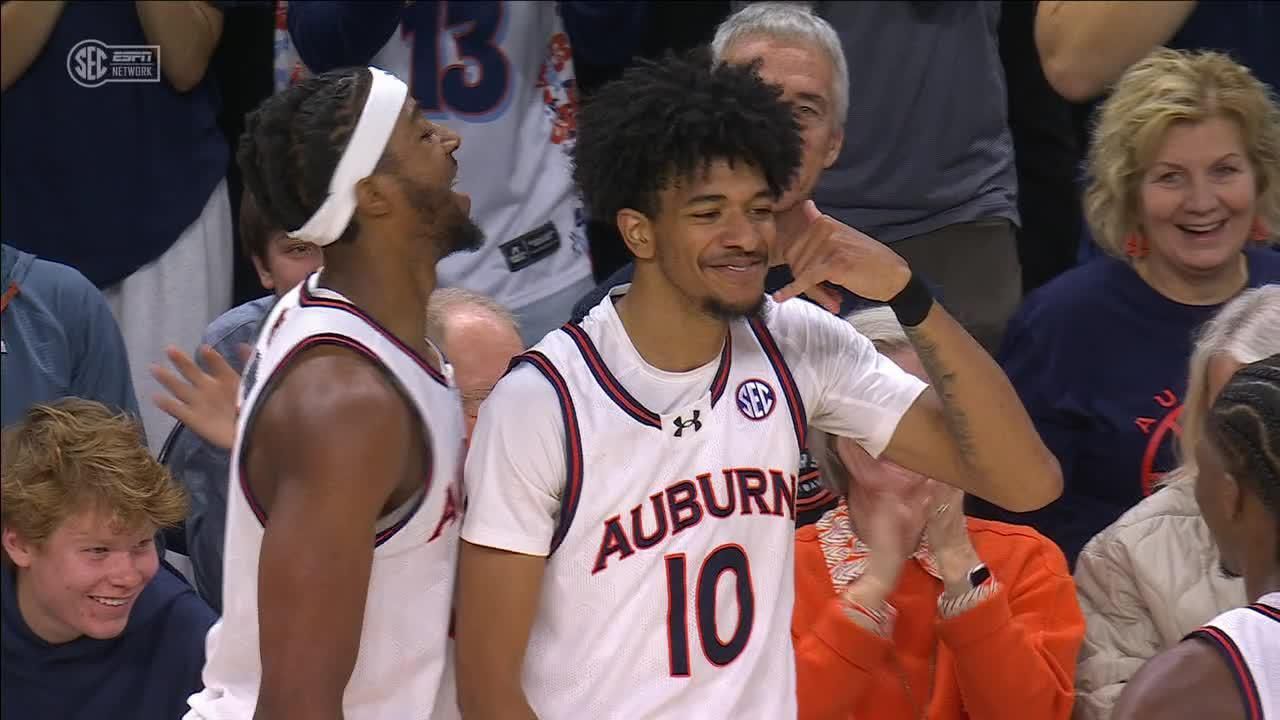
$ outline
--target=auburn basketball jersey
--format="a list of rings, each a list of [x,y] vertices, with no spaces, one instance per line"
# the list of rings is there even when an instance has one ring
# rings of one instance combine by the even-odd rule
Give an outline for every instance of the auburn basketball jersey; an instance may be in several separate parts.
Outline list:
[[[571,455],[559,526],[547,564],[543,595],[525,660],[524,691],[541,718],[614,718],[733,717],[789,718],[796,714],[790,627],[795,496],[805,424],[794,383],[763,322],[733,322],[716,370],[702,396],[686,407],[661,416],[634,399],[601,359],[593,331],[601,327],[590,315],[582,325],[568,325],[521,358],[550,380],[561,400]]]
[[[499,2],[424,2],[408,4],[400,12],[401,24],[368,64],[385,70],[407,83],[426,116],[458,133],[463,142],[455,155],[459,162],[458,189],[472,197],[471,215],[484,232],[487,244],[475,253],[456,253],[437,264],[441,287],[461,287],[490,296],[509,308],[518,310],[591,276],[583,207],[572,185],[569,154],[575,140],[578,94],[570,44],[556,2],[503,1]],[[287,31],[287,5],[281,2],[276,13],[276,89],[308,76]]]
[[[421,418],[429,460],[421,488],[406,504],[383,517],[369,539],[374,549],[358,658],[343,698],[346,720],[430,719],[444,675],[453,590],[460,505],[463,422],[459,399],[448,378],[341,296],[317,287],[317,272],[278,301],[266,320],[242,382],[242,399],[232,455],[224,553],[224,614],[209,632],[203,690],[190,698],[191,717],[206,720],[247,720],[253,717],[261,678],[258,597],[259,555],[269,518],[255,500],[245,474],[246,447],[255,416],[269,397],[281,372],[303,350],[324,346],[346,348],[385,370]],[[378,418],[352,418],[350,422],[378,422]]]
[[[1246,712],[1245,720],[1280,720],[1280,591],[1262,596],[1255,604],[1225,612],[1201,628],[1191,633],[1189,637],[1208,642],[1219,652],[1234,678]]]

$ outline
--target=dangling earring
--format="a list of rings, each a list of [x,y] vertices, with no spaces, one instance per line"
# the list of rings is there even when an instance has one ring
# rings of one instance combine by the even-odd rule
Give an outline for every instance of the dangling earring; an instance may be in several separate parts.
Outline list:
[[[1125,238],[1125,251],[1128,256],[1132,258],[1145,258],[1148,254],[1148,248],[1145,236],[1140,231],[1131,231]]]
[[[1250,240],[1259,243],[1263,243],[1270,239],[1271,235],[1268,225],[1262,217],[1258,215],[1253,224],[1250,236]]]

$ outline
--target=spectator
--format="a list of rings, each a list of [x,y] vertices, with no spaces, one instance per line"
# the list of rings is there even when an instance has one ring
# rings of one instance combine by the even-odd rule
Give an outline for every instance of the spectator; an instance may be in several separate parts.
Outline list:
[[[1274,87],[1280,86],[1280,58],[1274,46],[1276,28],[1280,25],[1280,8],[1268,0],[1198,2],[1191,0],[1151,3],[1116,2],[1104,3],[1075,0],[1045,0],[1036,7],[1035,39],[1048,80],[1063,97],[1075,102],[1087,102],[1102,94],[1130,66],[1160,46],[1184,50],[1216,50],[1229,53],[1239,62],[1252,70],[1260,80]]]
[[[209,420],[192,416],[181,392],[155,397],[155,405],[179,421],[166,442],[162,460],[191,495],[191,509],[183,528],[185,553],[192,562],[191,577],[202,596],[217,611],[221,611],[222,538],[225,516],[229,450],[234,433],[233,422],[219,442],[209,443],[187,425],[191,422],[198,427]],[[282,229],[271,227],[249,192],[244,191],[240,203],[240,235],[245,254],[250,258],[261,284],[270,294],[236,307],[218,317],[206,330],[198,354],[210,378],[226,378],[233,389],[244,364],[240,346],[253,343],[268,313],[278,299],[323,263],[323,250],[312,243],[289,238]],[[154,365],[152,371],[160,385],[172,391],[183,386],[170,371]],[[194,376],[189,357],[170,349],[169,355],[176,368],[187,368],[183,375]],[[231,367],[226,373],[212,372],[223,361]],[[227,410],[235,408],[235,396],[228,398]]]
[[[1212,403],[1232,374],[1244,365],[1280,351],[1280,284],[1246,291],[1226,305],[1200,332],[1190,363],[1187,398],[1181,418],[1180,467],[1165,478],[1163,488],[1124,514],[1118,521],[1090,540],[1078,558],[1075,575],[1080,601],[1088,622],[1078,673],[1076,720],[1107,720],[1128,679],[1153,656],[1170,648],[1212,616],[1246,603],[1243,582],[1223,566],[1194,498],[1196,470],[1194,462],[1200,427]]]
[[[481,404],[507,369],[512,358],[523,350],[518,324],[509,311],[494,300],[475,293],[457,288],[440,288],[433,292],[427,308],[427,337],[442,349],[452,368],[454,382],[461,396],[468,440],[473,431]]]
[[[1247,596],[1256,599],[1252,605],[1227,611],[1193,633],[1183,642],[1147,663],[1126,688],[1113,715],[1114,720],[1197,720],[1208,717],[1223,720],[1249,720],[1280,717],[1280,572],[1280,422],[1280,357],[1279,353],[1237,371],[1215,401],[1207,419],[1202,442],[1196,446],[1197,481],[1195,498],[1220,550],[1225,568],[1244,576]]]
[[[1244,289],[1280,281],[1280,254],[1256,249],[1280,219],[1280,109],[1246,68],[1220,54],[1162,50],[1131,67],[1103,105],[1090,155],[1085,211],[1095,238],[1110,254],[1067,272],[1029,296],[1010,326],[1001,361],[1043,437],[1058,458],[1066,480],[1062,498],[1036,514],[1011,514],[977,501],[972,511],[988,518],[1032,525],[1061,545],[1072,565],[1083,544],[1151,492],[1162,475],[1176,466],[1172,448],[1185,391],[1185,371],[1195,330]]]
[[[105,293],[129,350],[133,386],[146,398],[157,387],[145,368],[169,344],[193,346],[204,326],[231,305],[232,221],[226,184],[228,147],[217,123],[218,96],[205,69],[221,35],[222,11],[208,2],[10,2],[3,5],[1,84],[4,98],[0,166],[5,191],[0,219],[0,234],[15,247],[76,268]],[[139,409],[153,450],[158,448],[168,431],[168,417],[148,403]],[[116,46],[159,48],[132,54],[130,64],[112,54]]]
[[[912,473],[886,460],[874,460],[854,442],[810,430],[826,481],[848,498],[812,526],[797,531],[796,602],[793,621],[800,720],[859,718],[895,719],[1066,720],[1073,704],[1072,679],[1084,624],[1062,553],[1034,530],[964,517],[962,492]],[[900,367],[927,381],[925,370],[893,313],[884,307],[854,313],[849,322]]]
[[[172,720],[183,715],[188,694],[200,688],[206,634],[216,616],[177,575],[161,565],[153,539],[157,529],[180,522],[187,502],[181,489],[150,455],[134,419],[114,413],[99,403],[74,398],[31,408],[22,421],[4,431],[3,486],[3,656],[0,704],[5,718],[129,718],[133,720]]]
[[[574,302],[593,285],[582,203],[572,188],[568,152],[575,140],[578,95],[572,58],[581,57],[598,64],[624,64],[643,38],[647,2],[502,2],[463,2],[369,3],[365,2],[291,3],[287,15],[289,34],[305,66],[316,73],[343,66],[374,64],[406,80],[428,116],[458,133],[463,141],[457,158],[464,169],[457,185],[472,196],[472,214],[485,232],[488,241],[478,253],[456,255],[439,263],[439,285],[463,287],[496,299],[519,319],[525,344],[533,343],[568,319]]]
[[[839,32],[849,73],[848,96],[855,99],[845,122],[845,144],[833,166],[819,180],[814,197],[819,207],[840,221],[890,245],[917,272],[940,286],[947,308],[993,355],[1023,293],[1015,232],[1019,221],[1013,142],[1007,119],[1005,83],[998,43],[1000,3],[892,2],[817,2],[814,8]]]
[[[140,417],[125,346],[119,330],[102,293],[76,269],[40,258],[5,244],[0,246],[0,321],[0,355],[3,359],[3,372],[0,376],[0,425],[7,426],[21,419],[32,405],[71,396],[98,401],[116,410]]]
[[[208,370],[198,367],[187,355],[175,349],[169,357],[183,378],[158,368],[171,395],[157,400],[180,421],[181,434],[169,443],[168,461],[176,476],[192,495],[192,509],[185,523],[186,543],[199,593],[218,611],[221,607],[221,596],[229,456],[235,430],[236,396],[241,368],[222,352],[206,353]],[[461,289],[446,288],[433,291],[427,311],[427,336],[449,358],[453,380],[460,393],[469,437],[481,404],[522,346],[518,328],[509,312],[490,299]]]

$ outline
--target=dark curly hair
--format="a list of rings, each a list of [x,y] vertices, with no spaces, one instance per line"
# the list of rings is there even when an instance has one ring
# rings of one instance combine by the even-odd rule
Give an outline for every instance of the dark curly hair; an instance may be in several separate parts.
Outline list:
[[[1208,436],[1221,454],[1227,471],[1240,483],[1250,486],[1276,518],[1280,522],[1280,353],[1243,367],[1235,373],[1213,404],[1208,419]]]
[[[246,128],[240,140],[237,156],[246,187],[253,196],[259,210],[270,225],[291,230],[301,227],[318,209],[328,194],[329,183],[357,122],[372,83],[372,76],[366,68],[343,68],[309,78],[267,99],[246,117]],[[354,218],[337,242],[345,242],[355,237],[357,226]]]
[[[654,217],[658,210],[658,192],[717,161],[745,162],[761,169],[771,192],[780,197],[789,186],[801,162],[802,138],[790,104],[781,99],[782,89],[765,83],[757,73],[758,65],[714,64],[708,51],[701,49],[679,55],[669,53],[659,62],[641,60],[585,102],[580,113],[574,160],[574,178],[592,218],[612,224],[618,211],[627,207]]]

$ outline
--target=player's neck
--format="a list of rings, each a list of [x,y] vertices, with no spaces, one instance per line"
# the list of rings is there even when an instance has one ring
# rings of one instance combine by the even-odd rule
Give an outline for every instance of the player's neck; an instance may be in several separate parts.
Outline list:
[[[719,356],[723,349],[728,321],[708,315],[667,287],[657,287],[657,283],[646,282],[638,272],[626,296],[616,302],[617,313],[632,343],[645,362],[658,369],[669,372],[684,372],[703,366]]]
[[[411,263],[334,263],[330,261],[321,272],[318,284],[344,296],[407,346],[416,350],[435,365],[437,359],[428,349],[425,334],[427,301],[435,287],[436,277],[434,266],[429,264],[425,269],[414,269]]]
[[[1247,602],[1252,603],[1264,595],[1274,592],[1280,592],[1280,567],[1273,566],[1269,573],[1265,573],[1255,577],[1246,577]]]

